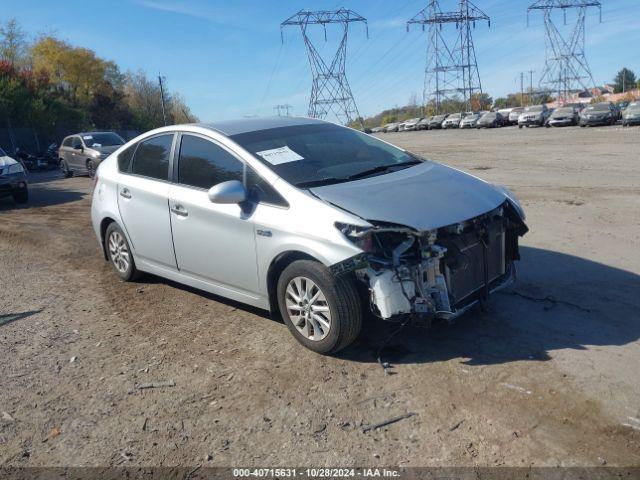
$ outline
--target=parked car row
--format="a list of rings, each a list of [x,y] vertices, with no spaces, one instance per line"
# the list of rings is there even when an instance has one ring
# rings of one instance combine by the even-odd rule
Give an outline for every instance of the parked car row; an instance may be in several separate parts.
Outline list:
[[[425,118],[415,118],[402,123],[396,122],[372,129],[370,133],[387,133],[419,130],[485,128],[495,128],[516,125],[520,128],[531,127],[548,127],[613,125],[622,120],[622,126],[640,125],[640,102],[632,102],[623,110],[616,104],[609,102],[603,102],[588,105],[576,104],[570,104],[554,109],[543,104],[490,111],[472,112],[461,112],[450,114],[441,114]]]

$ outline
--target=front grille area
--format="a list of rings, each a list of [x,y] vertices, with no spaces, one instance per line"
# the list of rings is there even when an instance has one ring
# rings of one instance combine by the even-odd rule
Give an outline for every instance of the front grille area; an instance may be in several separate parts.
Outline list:
[[[487,279],[489,284],[506,273],[505,250],[505,230],[502,221],[496,220],[485,226],[484,245],[475,229],[450,238],[447,246],[448,252],[444,259],[445,265],[445,276],[454,305],[461,303],[471,295],[483,289],[485,282],[485,243],[486,247]]]

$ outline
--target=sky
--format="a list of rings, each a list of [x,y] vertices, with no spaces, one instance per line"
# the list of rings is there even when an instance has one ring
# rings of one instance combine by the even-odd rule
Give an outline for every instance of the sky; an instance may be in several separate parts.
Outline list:
[[[426,60],[427,35],[418,28],[405,29],[407,21],[427,5],[425,0],[57,0],[0,0],[0,22],[14,16],[33,39],[43,33],[52,33],[74,45],[90,48],[102,57],[116,62],[122,71],[143,69],[149,76],[164,75],[170,90],[182,93],[192,111],[204,122],[258,115],[274,115],[274,105],[291,104],[293,115],[306,115],[312,78],[300,30],[294,27],[285,28],[281,37],[280,23],[300,10],[329,10],[346,7],[368,19],[369,39],[362,24],[352,24],[349,30],[346,71],[360,113],[366,117],[385,109],[408,104],[411,97],[422,98]],[[534,0],[475,0],[475,4],[491,17],[491,27],[479,23],[473,32],[483,90],[495,98],[520,89],[520,72],[533,71],[534,86],[544,67],[545,35],[541,14],[532,14],[527,28],[527,6]],[[638,23],[640,0],[602,0],[602,24],[595,9],[588,14],[586,53],[596,83],[610,82],[621,67],[626,66],[640,74],[640,29]],[[319,27],[310,32],[318,50],[329,60],[341,36],[339,28],[327,28],[327,42]],[[458,0],[440,0],[441,10],[455,10]]]

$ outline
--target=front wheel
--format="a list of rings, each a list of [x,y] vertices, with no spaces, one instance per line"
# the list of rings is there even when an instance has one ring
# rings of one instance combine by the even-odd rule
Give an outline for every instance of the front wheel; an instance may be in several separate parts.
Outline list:
[[[12,196],[13,196],[14,201],[19,204],[23,204],[27,203],[29,198],[28,193],[28,187],[24,187],[20,189],[15,191]]]
[[[299,343],[316,352],[323,354],[333,354],[345,348],[355,340],[360,332],[362,324],[362,307],[353,278],[348,276],[335,276],[323,265],[315,261],[299,260],[290,264],[282,273],[278,281],[277,292],[279,308],[286,325]]]
[[[90,178],[94,178],[95,174],[95,166],[93,160],[88,160],[86,164],[86,166],[87,172]]]

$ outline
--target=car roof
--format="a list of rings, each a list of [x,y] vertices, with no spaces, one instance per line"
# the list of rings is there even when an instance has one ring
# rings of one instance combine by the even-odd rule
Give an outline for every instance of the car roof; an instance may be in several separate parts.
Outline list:
[[[197,126],[213,130],[224,135],[229,136],[245,133],[276,128],[315,124],[328,124],[331,122],[326,122],[321,120],[303,117],[269,117],[257,118],[251,118],[196,124]]]

